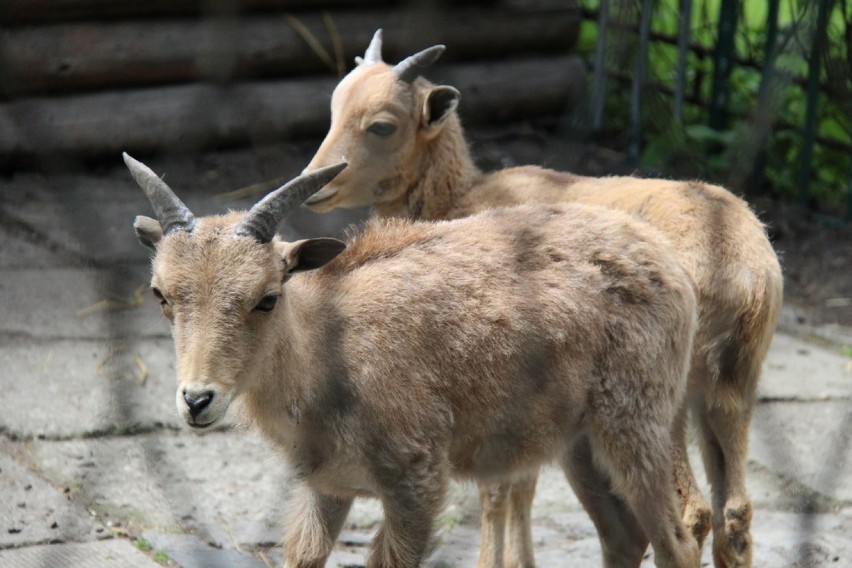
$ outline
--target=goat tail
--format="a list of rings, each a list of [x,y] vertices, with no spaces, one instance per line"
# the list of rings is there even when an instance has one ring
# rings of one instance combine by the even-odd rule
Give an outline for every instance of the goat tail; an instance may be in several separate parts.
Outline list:
[[[708,370],[711,380],[706,392],[705,401],[709,406],[719,406],[733,410],[747,410],[753,406],[763,363],[768,353],[780,314],[783,295],[783,282],[780,266],[773,254],[774,263],[767,265],[762,273],[749,272],[749,278],[743,280],[739,289],[726,289],[727,301],[715,302],[714,310],[725,310],[727,317],[719,318],[720,313],[710,314],[714,321],[728,321],[730,325],[723,329],[715,329],[715,336],[704,338],[703,345],[704,368]],[[703,305],[713,305],[713,301]]]

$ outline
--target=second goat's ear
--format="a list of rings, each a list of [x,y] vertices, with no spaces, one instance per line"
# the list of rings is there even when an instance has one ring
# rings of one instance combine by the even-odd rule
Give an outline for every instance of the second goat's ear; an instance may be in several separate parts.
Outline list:
[[[285,265],[285,279],[292,273],[320,268],[332,260],[346,248],[346,244],[336,239],[330,238],[304,239],[293,243],[280,243],[280,252]]]
[[[457,108],[460,98],[460,94],[458,90],[449,86],[435,86],[427,94],[424,103],[422,118],[424,128],[428,130],[439,125]]]
[[[163,236],[163,230],[159,222],[152,218],[144,216],[137,216],[134,221],[133,225],[138,239],[141,244],[152,250],[156,250],[156,245]]]

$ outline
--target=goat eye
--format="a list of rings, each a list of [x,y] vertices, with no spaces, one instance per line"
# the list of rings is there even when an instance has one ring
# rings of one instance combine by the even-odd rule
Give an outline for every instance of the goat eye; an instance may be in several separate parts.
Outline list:
[[[397,129],[396,125],[389,122],[380,122],[373,122],[367,129],[368,131],[381,137],[387,137],[393,134]]]
[[[263,297],[254,308],[255,311],[266,312],[271,312],[274,308],[278,300],[278,294],[270,294]]]
[[[161,292],[158,288],[152,286],[151,290],[155,298],[159,301],[161,305],[168,305],[168,301],[166,300]]]

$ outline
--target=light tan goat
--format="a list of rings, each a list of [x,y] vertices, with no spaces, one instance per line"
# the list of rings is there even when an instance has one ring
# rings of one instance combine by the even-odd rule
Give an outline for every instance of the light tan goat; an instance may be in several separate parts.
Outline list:
[[[394,220],[372,222],[346,244],[329,238],[284,243],[274,229],[287,213],[341,170],[333,165],[293,181],[244,213],[196,218],[151,170],[125,155],[125,162],[152,202],[158,220],[138,216],[135,226],[141,242],[154,250],[152,288],[171,324],[177,355],[177,408],[190,426],[203,429],[219,422],[232,404],[280,449],[294,469],[300,498],[285,535],[285,567],[323,567],[355,496],[380,498],[386,518],[371,547],[369,568],[418,567],[427,552],[434,518],[441,507],[450,476],[499,482],[556,460],[572,475],[578,463],[568,457],[581,452],[611,479],[613,491],[627,503],[653,544],[657,566],[698,567],[700,550],[681,520],[671,477],[671,427],[686,387],[686,374],[697,315],[692,283],[655,230],[621,213],[578,205],[525,206],[495,210],[461,220],[435,223]]]
[[[690,374],[689,394],[679,420],[684,421],[688,406],[698,428],[705,466],[712,486],[713,551],[716,567],[750,566],[752,550],[750,531],[752,508],[745,489],[745,463],[749,428],[760,371],[774,332],[782,299],[782,278],[779,263],[761,224],[745,203],[721,187],[701,183],[618,177],[590,178],[534,167],[519,167],[483,174],[474,164],[456,111],[460,93],[450,86],[436,86],[418,75],[444,51],[442,45],[430,48],[394,66],[382,62],[380,29],[359,65],[340,82],[333,95],[331,128],[306,171],[346,158],[348,169],[305,203],[316,212],[337,207],[371,205],[378,216],[452,220],[492,207],[525,203],[581,202],[626,211],[660,229],[670,240],[679,261],[687,268],[697,285],[700,318]],[[535,476],[509,486],[481,487],[483,512],[480,568],[501,567],[505,511],[509,516],[506,537],[505,566],[513,568],[534,566],[529,521]],[[601,513],[601,500],[609,499],[585,478],[573,477],[571,483],[598,528],[605,554],[623,558],[643,539],[627,511],[620,520]],[[686,455],[682,428],[676,433],[676,484],[683,501],[685,522],[701,544],[710,530],[710,508],[696,486]],[[631,564],[639,565],[641,553]]]

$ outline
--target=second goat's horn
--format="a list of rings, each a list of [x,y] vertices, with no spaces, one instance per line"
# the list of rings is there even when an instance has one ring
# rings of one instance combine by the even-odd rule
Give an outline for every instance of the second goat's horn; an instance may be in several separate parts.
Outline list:
[[[249,236],[262,243],[270,242],[276,233],[278,225],[294,210],[309,197],[321,189],[347,167],[347,163],[343,162],[318,169],[295,178],[283,186],[269,194],[251,208],[236,230],[236,235]]]
[[[383,42],[382,29],[378,29],[375,33],[366,51],[362,60],[364,64],[370,64],[383,62],[382,55],[382,44]]]
[[[398,78],[407,83],[411,83],[436,61],[441,55],[446,47],[442,45],[438,45],[425,49],[405,59],[397,64],[393,69]]]

